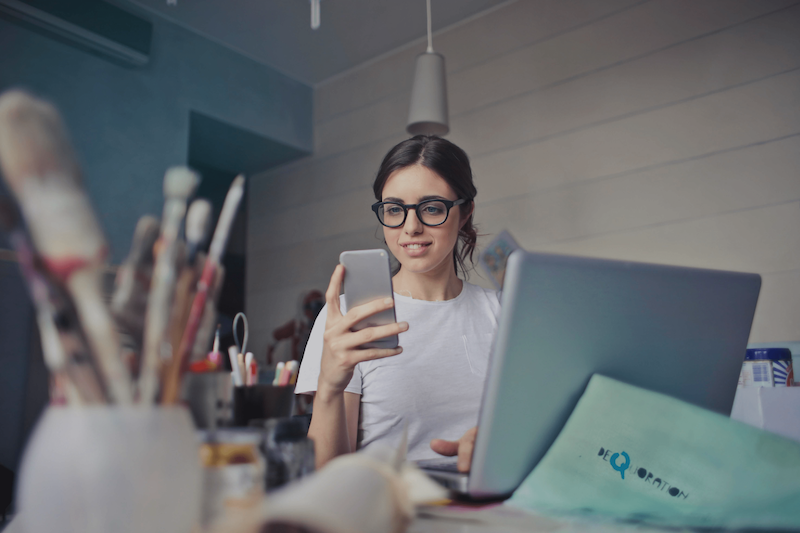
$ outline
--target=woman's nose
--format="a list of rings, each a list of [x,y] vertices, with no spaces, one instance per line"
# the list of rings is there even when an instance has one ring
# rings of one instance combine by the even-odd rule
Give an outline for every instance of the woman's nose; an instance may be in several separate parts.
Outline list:
[[[404,231],[408,234],[417,234],[422,232],[423,228],[423,224],[418,220],[416,209],[409,209],[408,212],[407,218],[404,224]]]

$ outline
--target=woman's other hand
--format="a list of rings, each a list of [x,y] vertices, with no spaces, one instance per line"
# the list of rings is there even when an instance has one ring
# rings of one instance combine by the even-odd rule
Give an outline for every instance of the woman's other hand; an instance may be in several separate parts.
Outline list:
[[[327,316],[323,338],[323,349],[317,394],[341,394],[352,378],[355,366],[360,362],[392,356],[403,352],[401,347],[386,349],[372,348],[364,349],[358,348],[366,343],[401,333],[408,329],[408,324],[403,322],[365,328],[353,333],[352,328],[360,321],[367,317],[393,307],[394,303],[392,298],[378,300],[349,309],[344,316],[341,311],[339,296],[344,277],[344,266],[338,265],[334,271],[326,294]]]
[[[431,449],[435,452],[447,456],[458,456],[457,463],[457,467],[460,472],[469,472],[478,428],[477,426],[470,429],[457,441],[450,441],[442,439],[433,439],[430,444]]]

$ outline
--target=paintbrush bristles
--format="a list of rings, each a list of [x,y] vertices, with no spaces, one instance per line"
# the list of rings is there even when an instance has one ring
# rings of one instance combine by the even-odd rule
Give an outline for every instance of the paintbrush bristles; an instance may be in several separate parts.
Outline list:
[[[230,230],[233,224],[239,205],[244,194],[245,176],[240,174],[233,181],[226,196],[211,242],[208,256],[215,264],[219,264],[223,255],[229,236]]]
[[[203,199],[196,199],[190,206],[187,214],[186,221],[185,231],[187,243],[191,246],[196,245],[203,241],[206,235],[209,224],[212,207],[210,201]]]
[[[79,179],[79,167],[58,112],[53,106],[46,102],[39,100],[20,90],[11,90],[0,96],[0,122],[3,126],[0,130],[0,158],[7,181],[16,194],[20,194],[24,180],[28,178],[44,177],[53,172],[60,172],[73,179]]]
[[[173,198],[185,201],[192,195],[199,182],[198,175],[186,167],[172,167],[166,171],[163,186],[164,197],[169,200]]]
[[[105,241],[89,201],[82,189],[78,164],[58,112],[48,103],[38,100],[21,91],[11,91],[0,96],[0,167],[25,216],[31,235],[40,253],[48,258],[78,257],[101,262],[105,247]]]

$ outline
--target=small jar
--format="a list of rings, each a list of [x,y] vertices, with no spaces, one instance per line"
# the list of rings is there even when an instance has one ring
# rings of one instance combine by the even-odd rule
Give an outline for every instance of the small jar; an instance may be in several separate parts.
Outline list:
[[[738,383],[739,387],[785,387],[794,385],[792,358],[791,351],[787,348],[760,348],[756,349],[747,349],[745,358]]]
[[[246,509],[256,505],[264,494],[263,485],[265,463],[260,449],[261,431],[244,428],[214,430],[200,432],[200,458],[203,469],[203,485],[202,524],[205,528],[233,509]]]

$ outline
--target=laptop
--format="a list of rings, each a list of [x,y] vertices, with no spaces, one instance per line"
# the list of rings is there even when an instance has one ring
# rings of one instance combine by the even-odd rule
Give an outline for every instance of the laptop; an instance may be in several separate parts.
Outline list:
[[[508,258],[500,318],[484,390],[471,469],[468,474],[455,471],[453,458],[418,462],[427,473],[459,495],[479,499],[509,496],[533,469],[557,437],[594,372],[650,390],[656,391],[729,416],[760,289],[761,276],[752,274],[516,251]]]

